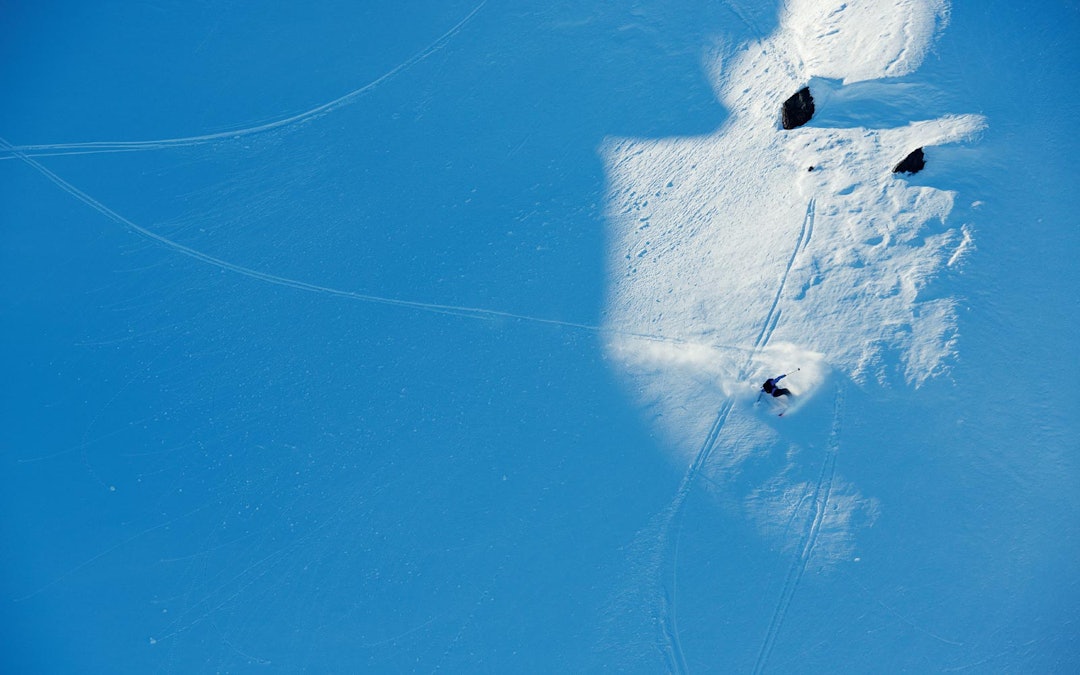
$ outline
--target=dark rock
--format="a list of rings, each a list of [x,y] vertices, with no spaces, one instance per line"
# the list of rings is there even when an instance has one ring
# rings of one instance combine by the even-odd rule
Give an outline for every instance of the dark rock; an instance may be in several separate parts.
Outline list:
[[[805,125],[813,116],[815,109],[813,98],[808,87],[804,87],[784,102],[782,110],[782,124],[784,129],[789,130]]]
[[[811,165],[808,169],[808,172],[813,172],[815,167]]]
[[[915,174],[922,170],[925,166],[925,159],[923,149],[921,146],[912,152],[893,168],[893,173],[902,173]]]

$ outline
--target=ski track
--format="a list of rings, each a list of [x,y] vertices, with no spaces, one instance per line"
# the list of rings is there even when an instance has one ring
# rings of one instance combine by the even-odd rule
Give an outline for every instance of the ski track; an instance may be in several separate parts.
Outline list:
[[[913,629],[940,642],[953,646],[962,647],[964,643],[944,637],[916,623],[913,619],[891,606],[884,602],[861,581],[853,575],[845,572],[844,575],[855,583],[863,591],[866,596],[891,615]]]
[[[669,549],[672,530],[676,525],[680,525],[685,503],[701,469],[706,463],[713,450],[729,414],[734,404],[732,399],[728,399],[721,407],[705,440],[688,470],[681,481],[673,499],[667,508],[667,515],[659,535],[660,551]],[[665,643],[661,649],[667,659],[669,672],[684,673],[688,671],[678,632],[676,606],[678,537],[676,536],[671,558],[672,564],[671,585],[669,590],[666,584],[660,584],[664,590],[661,595],[662,604],[660,624]]]
[[[803,252],[809,244],[813,234],[816,210],[816,200],[811,198],[807,207],[807,211],[804,222],[804,228],[802,236],[802,244],[798,251]],[[791,264],[789,264],[788,271],[791,267]],[[794,263],[794,256],[791,262]]]
[[[687,340],[482,308],[396,299],[327,287],[250,268],[224,260],[172,240],[141,226],[118,213],[57,175],[17,147],[0,137],[0,149],[21,160],[62,190],[107,218],[137,234],[176,252],[211,266],[265,283],[318,294],[374,304],[381,304],[464,318],[486,320],[510,319],[574,329],[600,334],[616,334],[659,342],[686,344]],[[683,478],[671,503],[659,537],[660,550],[669,550],[672,528],[681,521],[685,503],[703,467],[707,464],[734,404],[730,398],[721,406],[706,438]],[[767,346],[782,314],[780,306],[788,277],[799,254],[805,249],[813,230],[814,199],[809,204],[799,237],[781,276],[778,288],[753,346],[748,348],[731,345],[713,345],[721,348],[748,352],[747,360],[739,371],[739,380],[748,377],[756,356]],[[675,593],[677,577],[677,540],[672,557],[672,588],[662,594],[661,622],[669,668],[673,672],[688,672],[679,637]],[[759,661],[763,664],[787,606],[798,582],[798,578],[785,589],[773,622]],[[801,577],[820,524],[820,515],[811,525],[809,538],[797,576]]]
[[[11,602],[20,603],[30,600],[106,556],[126,546],[136,540],[159,529],[166,528],[203,510],[208,505],[204,505],[180,515],[144,529],[102,550],[98,553],[88,558],[32,591],[22,596],[13,598]]]
[[[678,590],[677,581],[678,555],[682,529],[680,521],[675,540],[674,551],[672,561],[672,585],[669,593],[665,591],[663,595],[664,599],[665,616],[670,616],[670,621],[664,623],[665,636],[673,648],[669,654],[669,670],[684,673],[689,671],[681,645],[677,620],[677,606]],[[665,610],[670,606],[670,611]]]
[[[228,131],[185,137],[144,141],[103,141],[12,146],[4,148],[9,154],[0,159],[20,158],[19,154],[38,156],[74,155],[153,150],[199,145],[224,140],[233,140],[312,120],[337,110],[441,50],[461,31],[486,4],[484,0],[461,20],[426,47],[371,82],[331,101],[294,115],[255,126]]]
[[[749,29],[753,35],[764,35],[762,29],[757,24],[738,3],[731,0],[724,0],[724,5]]]
[[[701,470],[708,462],[734,404],[734,400],[729,398],[721,406],[705,440],[683,478],[668,509],[669,514],[661,531],[660,540],[661,550],[669,549],[672,529],[678,523],[681,533],[681,520],[685,503]],[[767,346],[783,312],[779,306],[785,290],[787,279],[799,254],[804,250],[812,234],[815,208],[815,199],[810,199],[799,236],[783,272],[776,292],[761,329],[747,360],[739,371],[738,380],[744,380],[749,376],[755,357]],[[666,586],[662,596],[661,625],[665,646],[662,650],[668,658],[669,671],[683,673],[689,672],[678,632],[675,592],[677,588],[677,559],[678,535],[673,548],[670,591]]]
[[[423,302],[368,294],[320,285],[255,269],[225,260],[180,243],[137,224],[73,185],[1,137],[0,149],[21,160],[62,190],[107,218],[136,234],[183,255],[216,268],[269,284],[322,295],[347,299],[364,303],[394,306],[419,311],[476,320],[514,320],[577,330],[604,335],[618,335],[671,344],[688,344],[684,339],[575,322],[476,307]],[[754,353],[757,347],[749,348],[733,345],[712,345],[716,348]]]
[[[799,254],[804,250],[810,239],[812,233],[815,209],[815,199],[810,199],[799,237],[782,274],[779,285],[761,332],[755,342],[755,350],[758,351],[767,345],[779,321],[781,312],[779,305],[783,295],[788,277]],[[740,380],[747,375],[750,364],[748,363],[741,374]]]
[[[837,386],[832,426],[818,481],[813,491],[814,511],[806,526],[795,557],[789,569],[752,672],[756,674],[762,673],[778,636],[791,602],[800,583],[816,544],[828,505],[835,473],[836,458],[839,451],[845,393],[842,384]]]

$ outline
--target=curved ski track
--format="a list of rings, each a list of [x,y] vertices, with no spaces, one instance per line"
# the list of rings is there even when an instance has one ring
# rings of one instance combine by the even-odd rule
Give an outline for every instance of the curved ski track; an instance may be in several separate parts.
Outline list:
[[[487,0],[482,0],[478,5],[456,24],[428,45],[376,79],[333,100],[297,114],[249,127],[193,136],[142,141],[101,141],[21,145],[3,149],[11,154],[0,156],[0,160],[19,158],[19,153],[36,156],[54,156],[156,150],[197,145],[224,140],[232,140],[306,122],[318,118],[346,105],[444,48],[486,4]]]
[[[228,261],[183,244],[146,228],[125,217],[67,181],[4,139],[0,136],[0,151],[5,151],[24,162],[62,190],[107,218],[136,234],[183,255],[211,266],[265,283],[317,294],[373,304],[380,304],[463,318],[481,320],[511,319],[584,331],[597,334],[614,334],[657,342],[680,344],[686,341],[681,339],[587,324],[477,307],[432,303],[381,296],[320,285],[263,271]],[[723,349],[754,352],[755,347],[749,349],[733,345],[717,345]]]
[[[734,404],[733,399],[728,399],[721,406],[706,437],[683,478],[667,510],[668,514],[660,536],[660,549],[673,548],[671,557],[672,563],[670,588],[665,584],[661,584],[664,589],[661,611],[661,628],[665,645],[662,649],[666,656],[670,672],[687,673],[688,669],[680,642],[677,623],[677,600],[675,593],[677,586],[677,560],[678,536],[672,548],[670,543],[672,527],[680,522],[686,500],[701,470],[709,459]],[[768,344],[781,316],[780,302],[784,293],[788,277],[799,254],[804,251],[812,235],[815,216],[815,201],[812,197],[808,204],[799,236],[781,276],[777,290],[747,360],[738,373],[738,380],[744,380],[748,377],[756,357]]]
[[[788,571],[783,587],[753,669],[753,673],[758,674],[763,671],[781,628],[788,609],[816,545],[829,501],[835,473],[836,458],[839,451],[845,393],[843,385],[838,385],[834,405],[834,415],[828,443],[818,480],[813,490],[814,510],[808,520],[795,557]]]

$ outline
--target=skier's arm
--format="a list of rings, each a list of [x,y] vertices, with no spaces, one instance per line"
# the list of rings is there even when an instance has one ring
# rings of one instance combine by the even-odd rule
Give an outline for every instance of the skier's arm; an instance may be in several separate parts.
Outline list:
[[[778,382],[785,377],[786,377],[786,373],[785,373],[773,379],[774,384],[780,383]]]

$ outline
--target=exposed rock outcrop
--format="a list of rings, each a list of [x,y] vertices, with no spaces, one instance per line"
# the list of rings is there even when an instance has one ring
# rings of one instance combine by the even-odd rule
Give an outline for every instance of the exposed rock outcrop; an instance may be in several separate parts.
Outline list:
[[[920,147],[912,152],[893,168],[893,173],[902,173],[915,174],[922,170],[925,166],[925,158],[923,148]]]
[[[782,124],[784,129],[789,130],[805,125],[812,117],[815,111],[814,102],[809,87],[804,87],[784,102],[782,110]]]

